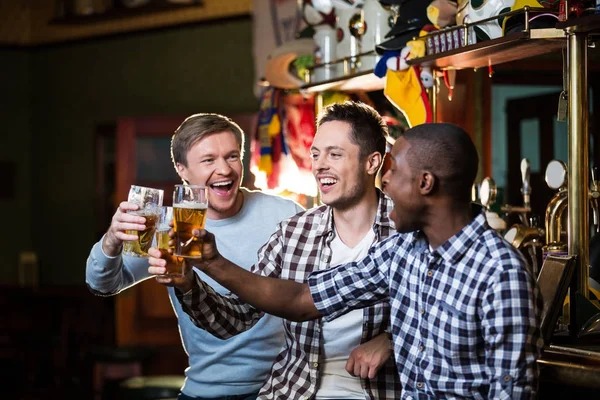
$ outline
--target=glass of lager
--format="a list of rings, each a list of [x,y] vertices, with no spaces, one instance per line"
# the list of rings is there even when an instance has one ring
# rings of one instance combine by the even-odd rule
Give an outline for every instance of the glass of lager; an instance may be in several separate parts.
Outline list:
[[[125,233],[138,236],[137,240],[124,242],[123,253],[130,256],[141,257],[148,257],[147,251],[152,244],[157,223],[161,212],[161,208],[163,201],[163,190],[158,189],[132,185],[128,197],[128,202],[134,203],[138,205],[140,209],[133,211],[129,211],[128,213],[144,217],[146,219],[144,231],[128,230]]]
[[[186,258],[202,258],[202,242],[192,235],[192,231],[196,229],[203,229],[205,224],[205,219],[208,206],[207,190],[206,187],[197,185],[175,185],[175,189],[173,194],[174,224],[175,238],[176,242],[175,255]]]
[[[169,243],[170,239],[169,234],[171,227],[169,223],[173,221],[173,207],[169,207],[163,206],[161,209],[161,214],[158,223],[155,236],[156,236],[156,246],[160,251],[163,259],[167,260],[166,270],[167,268],[166,276],[177,277],[183,276],[183,268],[184,264],[183,258],[174,255],[174,246],[170,246]]]

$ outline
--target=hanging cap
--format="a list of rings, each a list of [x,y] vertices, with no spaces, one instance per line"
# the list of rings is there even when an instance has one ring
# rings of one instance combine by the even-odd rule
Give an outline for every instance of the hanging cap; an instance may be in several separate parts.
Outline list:
[[[558,15],[549,12],[547,13],[531,13],[529,16],[529,25],[530,29],[549,28],[553,28],[558,21]],[[504,35],[524,30],[525,24],[525,15],[524,13],[501,19],[499,22],[501,24],[503,36]],[[515,0],[513,5],[511,6],[510,11],[516,11],[522,9],[526,6],[539,9],[540,7],[550,8],[558,1],[546,0]]]
[[[376,47],[377,52],[381,54],[385,51],[394,50],[399,50],[404,47],[408,41],[412,40],[412,38],[418,36],[421,28],[425,25],[431,23],[427,16],[427,8],[432,0],[385,0],[380,2],[384,3],[387,1],[393,4],[401,4],[399,15],[394,26],[386,36],[390,39],[379,44]]]

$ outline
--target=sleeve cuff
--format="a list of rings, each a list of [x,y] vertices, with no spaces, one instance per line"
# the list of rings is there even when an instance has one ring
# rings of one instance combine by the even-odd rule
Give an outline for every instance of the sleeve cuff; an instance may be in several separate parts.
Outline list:
[[[184,306],[190,309],[193,304],[203,301],[206,296],[206,292],[202,287],[203,283],[200,279],[196,272],[192,272],[194,273],[194,281],[191,288],[184,293],[179,288],[175,287],[175,294],[180,303]]]
[[[108,259],[115,259],[121,256],[122,254],[123,246],[121,245],[119,249],[118,254],[114,256],[110,256],[105,253],[103,249],[103,244],[106,234],[104,234],[101,239],[99,243],[100,245],[100,250],[103,256]]]
[[[343,306],[344,302],[340,294],[335,285],[335,281],[331,276],[330,271],[325,270],[312,273],[308,278],[309,290],[315,306],[320,313],[322,314],[325,321],[329,322],[344,314],[346,310]]]

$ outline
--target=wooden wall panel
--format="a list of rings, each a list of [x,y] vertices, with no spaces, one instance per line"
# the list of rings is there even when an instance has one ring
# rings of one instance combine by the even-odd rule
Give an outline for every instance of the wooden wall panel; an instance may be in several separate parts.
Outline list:
[[[479,152],[480,164],[477,181],[491,174],[491,80],[485,71],[462,70],[457,72],[456,81],[451,102],[448,98],[448,90],[442,82],[440,86],[437,109],[437,121],[452,123],[461,127],[470,134]]]
[[[30,27],[31,29],[30,17],[31,1],[0,0],[0,44],[23,45],[30,43]]]

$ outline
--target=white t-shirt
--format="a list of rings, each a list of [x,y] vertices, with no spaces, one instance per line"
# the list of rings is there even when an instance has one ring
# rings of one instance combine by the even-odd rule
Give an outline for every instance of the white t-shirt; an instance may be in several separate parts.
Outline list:
[[[331,399],[365,399],[366,395],[361,385],[360,378],[351,376],[345,369],[346,364],[350,354],[360,343],[362,335],[363,313],[362,308],[350,312],[330,322],[323,321],[322,327],[323,347],[323,357],[320,384],[316,394],[316,399],[320,400]],[[332,257],[330,265],[333,266],[359,260],[366,256],[375,239],[375,233],[371,228],[363,239],[354,248],[350,248],[341,241],[336,231],[336,236],[331,243]]]

